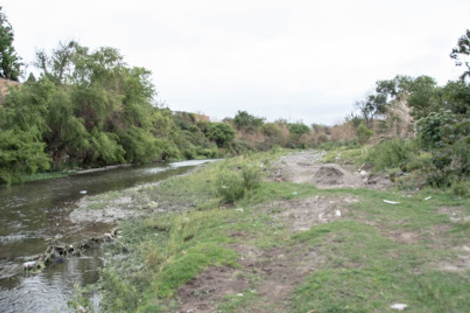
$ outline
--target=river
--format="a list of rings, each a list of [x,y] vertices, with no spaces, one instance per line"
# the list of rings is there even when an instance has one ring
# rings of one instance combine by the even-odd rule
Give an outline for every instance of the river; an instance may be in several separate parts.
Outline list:
[[[68,215],[84,195],[82,191],[86,190],[87,195],[95,195],[161,181],[173,176],[183,174],[208,160],[177,162],[165,165],[156,165],[113,169],[109,171],[71,176],[64,178],[40,181],[0,188],[0,270],[35,259],[44,251],[54,238],[66,243],[73,243],[93,235],[102,235],[113,226],[106,224],[94,224],[83,228],[70,222]],[[73,294],[75,283],[82,286],[98,281],[98,270],[102,263],[102,252],[98,249],[90,251],[79,257],[68,258],[64,263],[51,265],[38,274],[17,276],[13,278],[0,280],[0,313],[24,312],[44,313],[49,312],[66,312],[68,302]]]

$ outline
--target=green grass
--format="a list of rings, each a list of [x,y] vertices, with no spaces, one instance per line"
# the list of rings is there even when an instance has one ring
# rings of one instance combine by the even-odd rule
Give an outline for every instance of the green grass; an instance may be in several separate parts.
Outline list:
[[[389,312],[391,303],[408,303],[410,312],[465,312],[470,306],[468,295],[470,289],[469,270],[453,273],[443,272],[438,269],[439,262],[455,259],[458,255],[456,248],[466,244],[470,235],[469,222],[450,222],[448,214],[438,214],[438,209],[444,207],[457,209],[462,216],[470,216],[470,200],[455,197],[448,193],[431,194],[432,189],[409,195],[394,189],[389,192],[355,189],[321,190],[306,184],[263,182],[256,187],[245,191],[243,197],[233,204],[225,205],[218,191],[217,180],[220,174],[229,171],[236,173],[249,166],[268,167],[280,154],[264,153],[230,159],[208,165],[188,176],[170,179],[157,186],[148,186],[133,191],[143,199],[185,207],[181,213],[151,216],[122,224],[122,242],[133,252],[114,259],[113,255],[120,255],[120,246],[108,246],[109,257],[113,260],[103,272],[101,282],[95,287],[101,290],[103,297],[101,310],[109,312],[174,312],[178,310],[177,289],[210,266],[220,266],[234,268],[250,282],[250,288],[243,291],[243,298],[237,294],[227,295],[216,305],[218,312],[249,312],[258,310],[276,312]],[[303,278],[288,297],[286,311],[271,307],[269,298],[261,297],[257,290],[263,283],[263,275],[239,265],[237,254],[230,246],[237,243],[252,246],[261,251],[282,249],[288,253],[313,250],[320,256],[314,270]],[[297,201],[316,196],[334,200],[346,195],[357,198],[358,202],[347,204],[347,214],[341,219],[325,224],[316,224],[308,230],[293,234],[287,225],[273,216],[283,211],[277,201]],[[416,240],[411,242],[402,241],[400,235],[404,233],[413,234]],[[398,205],[385,204],[384,199],[398,201]]]

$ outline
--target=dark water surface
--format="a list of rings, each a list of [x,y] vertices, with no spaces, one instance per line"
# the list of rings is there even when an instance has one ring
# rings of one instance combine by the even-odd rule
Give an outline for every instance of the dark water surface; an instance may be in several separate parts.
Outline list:
[[[67,243],[72,243],[93,235],[101,235],[110,229],[111,225],[99,224],[81,228],[71,222],[68,218],[69,213],[76,207],[76,203],[84,196],[81,191],[86,190],[88,195],[95,195],[160,181],[176,175],[180,175],[208,161],[185,161],[163,165],[123,168],[102,172],[71,176],[70,177],[29,183],[0,188],[0,270],[35,259],[46,250],[52,238]],[[94,250],[80,257],[72,257],[62,264],[52,265],[39,274],[0,280],[0,312],[67,312],[67,302],[73,293],[74,284],[84,285],[95,282],[98,278],[97,270],[102,264],[100,251]]]

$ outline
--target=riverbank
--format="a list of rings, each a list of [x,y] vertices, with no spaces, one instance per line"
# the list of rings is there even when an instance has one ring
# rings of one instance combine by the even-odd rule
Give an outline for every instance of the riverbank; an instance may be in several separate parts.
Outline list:
[[[122,254],[120,246],[109,246],[109,256],[100,284],[94,287],[102,293],[101,311],[159,312],[353,312],[394,311],[392,305],[405,304],[411,312],[464,312],[469,307],[470,249],[467,238],[470,234],[470,201],[445,194],[435,194],[428,190],[411,193],[397,189],[383,177],[363,173],[359,167],[322,164],[326,157],[314,151],[287,154],[281,152],[247,155],[210,164],[185,177],[172,178],[156,186],[144,186],[135,190],[136,195],[126,206],[156,204],[162,208],[170,205],[178,207],[178,211],[168,214],[161,212],[121,223],[120,239],[132,253]],[[94,311],[85,293],[76,297],[73,306],[78,310],[80,306]]]
[[[87,174],[100,172],[113,170],[121,168],[126,168],[136,166],[135,164],[125,163],[127,164],[120,164],[94,168],[84,169],[75,169],[65,170],[61,172],[44,172],[32,174],[24,174],[20,176],[20,180],[17,182],[12,183],[17,184],[52,179],[63,178],[74,175],[83,175]],[[180,162],[186,160],[173,160],[170,162]],[[205,160],[203,159],[197,159],[200,160]]]

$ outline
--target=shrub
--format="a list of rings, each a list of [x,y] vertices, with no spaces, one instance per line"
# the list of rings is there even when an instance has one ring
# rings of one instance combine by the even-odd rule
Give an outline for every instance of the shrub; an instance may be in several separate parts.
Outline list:
[[[242,172],[244,187],[247,190],[251,190],[256,188],[259,187],[260,183],[261,183],[262,173],[259,167],[255,166],[249,166],[244,168]]]
[[[246,190],[252,190],[258,188],[261,182],[262,176],[262,171],[256,166],[245,166],[242,171],[232,171],[228,170],[222,171],[217,180],[218,187],[217,192],[223,199],[224,203],[232,203],[237,201],[241,199],[245,194]]]
[[[367,158],[367,161],[372,163],[375,165],[375,169],[379,170],[383,170],[389,168],[402,167],[402,165],[416,157],[415,152],[415,147],[411,140],[403,140],[393,139],[384,141],[374,147],[370,152]]]
[[[231,171],[224,171],[218,176],[217,183],[217,194],[222,196],[224,202],[228,203],[232,203],[240,199],[244,196],[245,190],[242,176],[236,173]]]
[[[220,147],[225,146],[230,143],[232,142],[235,137],[236,132],[235,131],[231,125],[224,123],[211,123],[207,125],[206,133],[207,137],[212,140]]]
[[[373,131],[370,129],[362,122],[358,127],[356,131],[357,132],[358,140],[361,145],[364,145],[369,139],[371,137],[374,135],[374,131]]]

